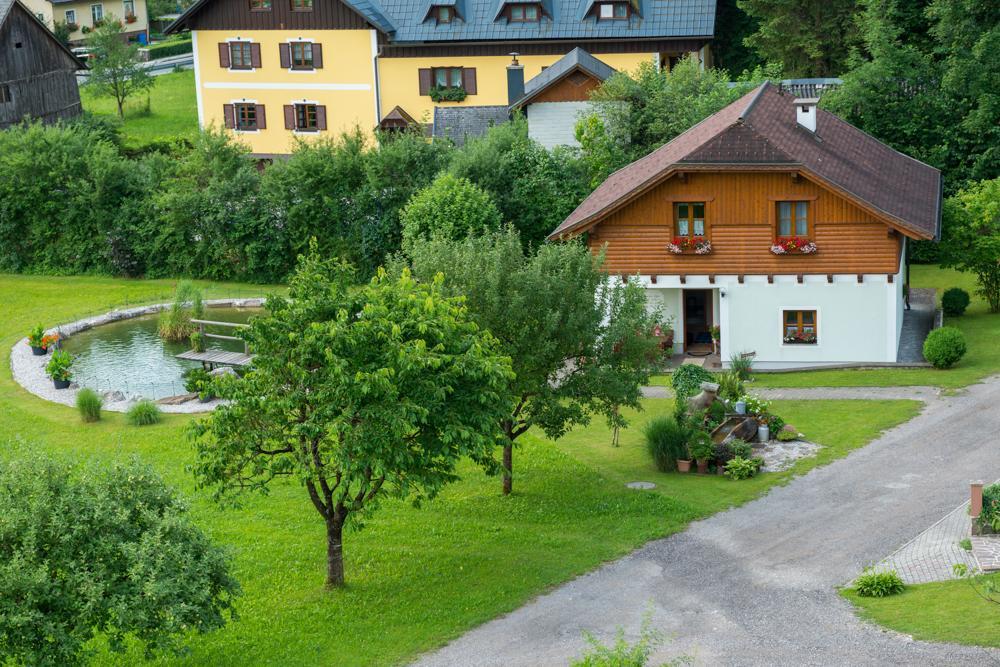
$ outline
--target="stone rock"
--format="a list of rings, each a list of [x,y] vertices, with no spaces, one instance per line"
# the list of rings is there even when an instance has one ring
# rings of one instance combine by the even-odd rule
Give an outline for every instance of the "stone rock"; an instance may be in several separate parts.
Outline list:
[[[102,396],[105,401],[111,403],[126,401],[126,397],[121,391],[115,390],[113,391],[107,391],[103,392]]]
[[[216,377],[229,375],[236,376],[237,372],[232,367],[224,366],[212,370],[209,373],[210,376]]]
[[[795,427],[789,424],[785,424],[782,429],[782,431],[790,432],[793,433],[798,434],[798,429]]]

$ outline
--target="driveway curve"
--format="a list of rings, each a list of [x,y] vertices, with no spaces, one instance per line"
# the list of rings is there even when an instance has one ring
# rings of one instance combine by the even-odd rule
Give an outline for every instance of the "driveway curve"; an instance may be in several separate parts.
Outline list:
[[[966,498],[969,480],[1000,478],[1000,377],[953,396],[934,398],[919,416],[844,458],[802,476],[756,500],[691,525],[685,532],[649,543],[628,556],[570,582],[503,617],[487,623],[417,662],[423,666],[564,665],[583,651],[582,631],[587,630],[606,640],[622,625],[631,639],[637,637],[644,613],[650,613],[654,627],[674,639],[659,649],[653,662],[687,654],[703,665],[942,665],[1000,663],[1000,652],[972,647],[921,642],[859,620],[835,589],[853,579],[865,565],[877,562],[946,514]]]

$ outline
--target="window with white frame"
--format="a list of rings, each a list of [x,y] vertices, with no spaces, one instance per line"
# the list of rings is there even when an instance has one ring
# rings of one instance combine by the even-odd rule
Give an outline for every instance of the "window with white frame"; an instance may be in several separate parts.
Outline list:
[[[99,25],[103,20],[103,4],[96,4],[95,5],[91,5],[92,21],[95,26]]]
[[[76,10],[67,10],[65,13],[65,21],[67,25],[77,25],[76,14]]]

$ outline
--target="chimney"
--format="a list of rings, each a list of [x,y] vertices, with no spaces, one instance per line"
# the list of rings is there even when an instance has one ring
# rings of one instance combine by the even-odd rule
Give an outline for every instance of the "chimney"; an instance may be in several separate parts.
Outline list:
[[[517,59],[518,53],[509,53],[512,57],[512,62],[507,67],[508,105],[511,105],[523,96],[525,88],[524,72],[524,68]]]
[[[810,132],[815,133],[817,128],[817,110],[818,98],[796,98],[794,102],[796,109],[796,119],[798,124]]]

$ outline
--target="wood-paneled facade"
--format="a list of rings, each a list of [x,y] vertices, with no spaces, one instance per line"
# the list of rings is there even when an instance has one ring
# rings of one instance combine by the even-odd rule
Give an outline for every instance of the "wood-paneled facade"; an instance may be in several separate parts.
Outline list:
[[[792,171],[692,172],[672,177],[644,193],[587,230],[589,246],[596,252],[606,247],[606,270],[615,274],[667,275],[758,274],[893,274],[898,271],[903,237],[881,220],[844,197]],[[781,201],[807,201],[809,208],[810,238],[819,248],[814,254],[775,255],[769,250],[777,235],[777,203]],[[674,204],[678,202],[705,202],[705,235],[712,244],[711,254],[671,254],[666,248],[675,235]]]
[[[77,116],[82,113],[76,72],[80,64],[53,36],[26,7],[15,1],[6,13],[0,10],[0,130],[28,118],[50,123]]]
[[[366,30],[371,27],[365,18],[342,2],[335,0],[315,1],[309,11],[293,10],[289,0],[274,0],[268,10],[251,9],[248,0],[216,0],[204,4],[197,15],[197,30]]]

